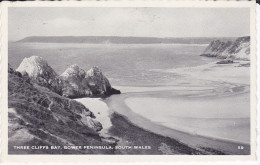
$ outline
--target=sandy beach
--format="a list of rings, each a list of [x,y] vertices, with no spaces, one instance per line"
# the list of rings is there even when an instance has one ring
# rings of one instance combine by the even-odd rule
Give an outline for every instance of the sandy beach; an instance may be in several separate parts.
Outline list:
[[[99,98],[80,98],[75,100],[83,104],[85,107],[90,109],[94,114],[98,122],[99,121],[102,125],[103,129],[100,132],[102,136],[106,136],[108,131],[108,130],[112,125],[110,118],[110,116],[111,112],[106,104]]]
[[[221,139],[229,140],[249,144],[250,138],[250,133],[249,129],[250,127],[249,112],[243,111],[249,107],[249,103],[245,94],[244,96],[240,96],[233,99],[209,99],[201,101],[202,100],[194,99],[185,100],[183,99],[161,99],[150,97],[142,97],[144,98],[137,97],[133,97],[125,99],[126,105],[134,112],[150,120],[155,123],[174,129],[196,135]],[[238,109],[234,113],[234,109]]]
[[[249,78],[249,67],[237,67],[242,62],[229,65],[220,65],[213,63],[208,64],[192,68],[184,68],[167,70],[164,72],[173,72],[185,75],[183,80],[192,79],[196,79],[192,85],[185,85],[181,84],[173,86],[168,85],[156,87],[126,87],[122,86],[117,88],[121,90],[124,94],[112,96],[105,101],[111,109],[127,118],[131,123],[144,129],[167,137],[170,137],[193,148],[211,148],[222,152],[226,154],[250,154],[250,149],[249,145],[250,141],[250,114]],[[246,149],[241,151],[233,149],[242,144]]]

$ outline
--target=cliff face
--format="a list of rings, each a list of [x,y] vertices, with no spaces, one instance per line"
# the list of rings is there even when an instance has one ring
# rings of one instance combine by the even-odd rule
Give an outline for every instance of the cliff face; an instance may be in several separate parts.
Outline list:
[[[43,58],[36,56],[32,56],[24,59],[17,69],[17,70],[22,76],[27,77],[34,83],[47,88],[56,93],[63,96],[71,98],[88,97],[104,97],[109,96],[113,94],[119,94],[121,91],[112,88],[108,80],[102,73],[100,69],[96,67],[91,68],[88,72],[86,72],[78,67],[77,65],[73,65],[69,67],[66,71],[59,76],[56,73],[48,64]]]
[[[107,96],[109,96],[113,94],[120,94],[120,91],[113,88],[111,86],[107,78],[102,74],[101,70],[97,67],[94,67],[87,71],[86,76],[86,80],[88,83],[91,90],[94,95],[97,95],[102,97]]]
[[[234,41],[230,41],[224,42],[218,40],[212,41],[209,45],[205,50],[201,56],[214,57],[222,59],[227,59],[227,58],[231,59],[240,60],[245,60],[249,61],[250,59],[250,37],[248,36],[246,37],[242,37],[238,38]]]
[[[21,73],[23,75],[28,75],[33,82],[41,86],[42,86],[46,87],[54,92],[60,94],[61,96],[62,92],[62,86],[63,86],[62,82],[58,77],[58,76],[55,71],[51,68],[43,58],[36,56],[31,56],[31,57],[23,59],[23,60],[17,69],[17,71]]]
[[[28,77],[23,77],[22,74],[14,70],[9,65],[8,72],[8,125],[9,147],[9,154],[18,153],[29,153],[33,154],[42,153],[89,153],[90,151],[86,150],[74,150],[76,151],[68,150],[14,150],[12,146],[17,145],[23,146],[30,145],[30,146],[34,145],[38,146],[43,145],[58,145],[62,146],[69,145],[109,145],[105,142],[102,142],[100,137],[97,132],[102,129],[102,125],[94,119],[95,117],[92,112],[80,103],[70,99],[61,96],[44,87],[28,81]],[[97,150],[98,153],[108,153],[113,152],[110,150]],[[95,151],[91,151],[91,152],[95,153]]]
[[[86,75],[85,71],[81,69],[76,65],[73,65],[66,69],[65,72],[60,75],[60,77],[63,81],[64,82],[63,89],[63,96],[73,98],[77,97],[92,96],[93,94],[88,85],[88,83],[85,78],[86,76]]]
[[[118,94],[121,92],[120,91],[113,89],[110,84],[107,78],[103,75],[101,71],[98,67],[94,67],[90,69],[90,70],[86,72],[78,67],[77,65],[72,65],[63,73],[60,76],[64,83],[63,90],[63,96],[71,98],[84,97],[84,96],[95,97],[103,97],[108,96],[114,94]]]

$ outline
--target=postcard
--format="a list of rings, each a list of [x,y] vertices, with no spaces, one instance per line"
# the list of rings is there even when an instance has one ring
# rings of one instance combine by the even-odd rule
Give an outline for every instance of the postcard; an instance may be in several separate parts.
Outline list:
[[[1,76],[1,102],[2,162],[125,162],[178,161],[215,161],[219,160],[238,161],[256,160],[256,43],[255,2],[188,2],[152,1],[100,2],[96,1],[82,2],[64,2],[2,2],[1,7]]]

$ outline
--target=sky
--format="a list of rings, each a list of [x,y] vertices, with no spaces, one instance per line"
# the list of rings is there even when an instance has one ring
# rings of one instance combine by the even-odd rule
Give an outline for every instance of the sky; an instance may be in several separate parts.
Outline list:
[[[152,37],[236,37],[245,36],[250,34],[250,12],[249,8],[106,8],[96,8],[92,7],[86,8],[68,8],[30,7],[9,8],[8,24],[8,28],[9,41],[16,41],[29,36],[129,36]]]

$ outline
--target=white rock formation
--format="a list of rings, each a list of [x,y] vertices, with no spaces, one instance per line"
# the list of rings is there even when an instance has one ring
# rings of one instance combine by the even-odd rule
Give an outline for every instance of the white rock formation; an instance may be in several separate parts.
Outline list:
[[[41,57],[36,56],[32,56],[28,58],[24,58],[19,67],[15,70],[23,74],[28,74],[29,78],[34,82],[39,85],[49,88],[51,90],[56,93],[61,94],[62,90],[62,82],[58,77],[58,76],[54,70],[49,66],[46,60],[45,60]]]

